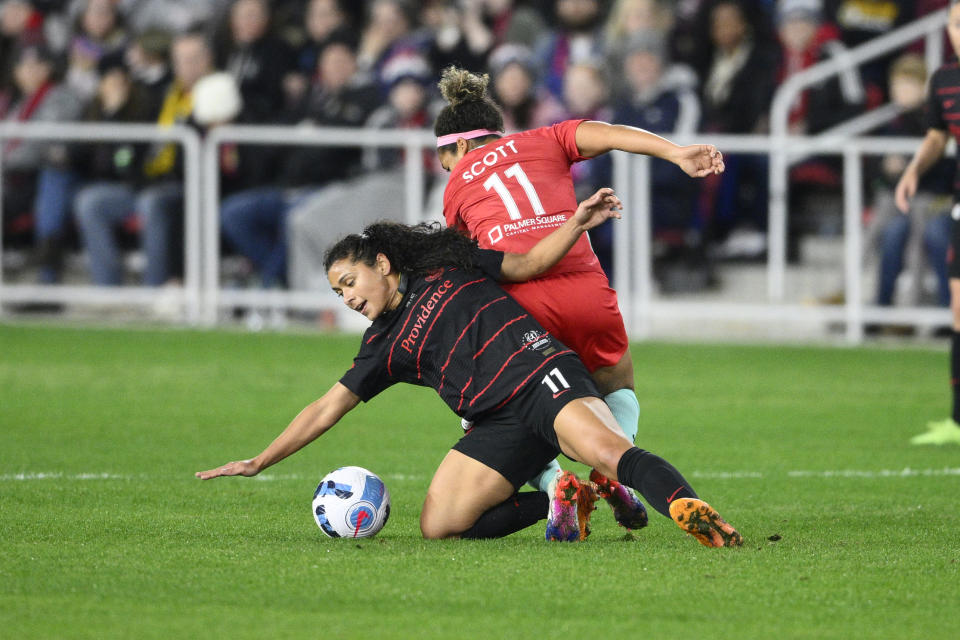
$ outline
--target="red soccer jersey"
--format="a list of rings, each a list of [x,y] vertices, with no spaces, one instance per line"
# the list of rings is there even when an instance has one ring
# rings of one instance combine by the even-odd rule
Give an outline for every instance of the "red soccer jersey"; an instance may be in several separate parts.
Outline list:
[[[570,172],[570,164],[587,159],[579,153],[575,139],[576,128],[585,120],[570,120],[553,125],[505,136],[468,152],[452,170],[444,195],[444,216],[448,226],[463,229],[484,248],[516,253],[525,253],[574,213],[578,205]],[[588,239],[584,234],[564,258],[545,275],[587,271],[602,271]]]

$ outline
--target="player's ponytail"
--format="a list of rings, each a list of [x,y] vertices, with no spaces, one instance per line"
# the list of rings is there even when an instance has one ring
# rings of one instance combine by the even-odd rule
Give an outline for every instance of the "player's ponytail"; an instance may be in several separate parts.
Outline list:
[[[434,133],[438,138],[446,135],[482,129],[502,132],[504,129],[502,113],[500,109],[488,94],[489,74],[477,74],[451,65],[443,70],[438,87],[443,97],[448,103],[437,116],[434,127]]]
[[[394,270],[413,276],[421,275],[436,269],[450,266],[468,269],[473,267],[473,251],[477,244],[453,228],[443,228],[437,223],[423,223],[411,226],[389,221],[381,221],[367,226],[361,234],[352,234],[340,240],[327,251],[324,257],[325,270],[329,271],[334,262],[344,259],[362,262],[371,267],[375,265],[377,255],[382,253],[388,258]]]

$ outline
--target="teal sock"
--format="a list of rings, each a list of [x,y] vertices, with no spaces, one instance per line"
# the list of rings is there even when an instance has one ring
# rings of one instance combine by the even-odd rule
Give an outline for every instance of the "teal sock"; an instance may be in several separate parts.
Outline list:
[[[536,476],[528,482],[530,486],[540,491],[549,492],[549,486],[561,469],[559,464],[555,458]]]
[[[603,399],[610,409],[614,417],[624,433],[630,441],[634,443],[638,430],[638,424],[640,409],[636,395],[633,390],[624,388],[607,395]]]

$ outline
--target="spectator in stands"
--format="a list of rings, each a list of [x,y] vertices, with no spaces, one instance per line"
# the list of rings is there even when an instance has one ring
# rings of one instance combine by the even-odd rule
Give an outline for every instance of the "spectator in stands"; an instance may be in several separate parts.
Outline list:
[[[906,24],[915,18],[915,0],[825,0],[826,19],[839,27],[841,41],[849,48],[853,48]],[[870,94],[868,99],[871,106],[876,106],[883,102],[887,89],[888,72],[891,62],[897,56],[895,52],[866,62],[858,68]]]
[[[219,66],[233,75],[239,87],[245,108],[240,120],[250,123],[276,122],[284,105],[283,80],[287,72],[294,68],[293,53],[285,43],[270,32],[270,7],[266,0],[235,0],[230,8],[229,21],[229,44],[219,54]]]
[[[656,31],[641,31],[634,34],[622,48],[622,74],[626,88],[617,94],[613,102],[613,122],[634,126],[670,138],[690,136],[697,131],[700,118],[699,98],[686,80],[693,70],[675,71],[668,58],[668,46],[665,36]],[[691,189],[686,175],[673,164],[654,158],[650,161],[651,179],[651,210],[653,237],[660,256],[681,258],[686,268],[697,268],[697,273],[686,273],[688,286],[693,286],[693,275],[707,276],[700,230],[700,221],[695,218],[696,189]],[[672,284],[665,287],[680,287],[684,283],[671,280]]]
[[[426,58],[414,52],[403,52],[395,55],[384,64],[381,84],[388,87],[388,102],[374,111],[365,124],[366,128],[385,129],[392,128],[429,130],[434,118],[443,105],[434,103],[431,110],[431,91],[435,78]],[[405,150],[397,148],[374,149],[370,147],[364,151],[363,166],[366,171],[390,168],[402,163]],[[432,149],[423,149],[425,168],[442,169],[433,162],[436,156]]]
[[[118,190],[89,210],[95,210],[95,215],[80,215],[80,209],[88,209],[77,205],[79,230],[85,246],[90,249],[91,271],[97,284],[119,284],[119,252],[113,230],[132,213],[138,214],[141,225],[141,242],[146,258],[144,282],[148,287],[174,283],[182,273],[182,229],[183,207],[182,160],[177,143],[153,144],[146,152],[142,170],[142,179],[136,190]],[[192,92],[194,86],[200,79],[213,71],[213,58],[211,45],[202,32],[190,31],[179,35],[173,41],[171,51],[174,74],[155,120],[160,127],[189,123],[193,109]],[[82,191],[77,197],[78,205],[82,204]]]
[[[612,122],[612,110],[610,106],[610,83],[600,60],[590,62],[582,62],[571,65],[564,74],[563,87],[563,102],[566,112],[565,120],[585,119]],[[610,156],[605,154],[600,157],[572,164],[570,170],[578,200],[581,193],[592,193],[598,189],[597,185],[609,185],[612,179]],[[612,225],[605,223],[589,231],[590,241],[608,278],[612,276]]]
[[[122,262],[119,248],[114,240],[115,228],[126,222],[132,227],[135,220],[131,206],[138,188],[144,183],[143,162],[147,147],[145,143],[125,141],[74,145],[71,155],[72,165],[81,183],[73,202],[73,211],[81,237],[82,245],[88,256],[93,283],[100,285],[119,285],[123,282]],[[100,80],[97,94],[84,115],[85,122],[126,123],[148,122],[156,118],[158,105],[149,103],[149,95],[136,85],[122,55],[112,54],[99,59],[98,68]],[[116,216],[111,222],[102,218],[111,214]]]
[[[447,0],[431,0],[422,3],[419,15],[422,35],[419,39],[425,40],[427,44],[426,54],[435,73],[452,64],[456,64],[470,68],[481,68],[486,57],[494,43],[494,33],[483,20],[482,3],[472,0],[457,5]]]
[[[361,127],[380,102],[379,91],[370,74],[359,69],[356,55],[351,37],[338,35],[330,40],[319,56],[317,76],[303,100],[286,118],[292,123],[339,127]],[[359,169],[361,154],[360,148],[336,147],[316,147],[296,150],[287,154],[282,179],[284,185],[291,187],[322,184],[335,179],[343,178]]]
[[[761,133],[767,130],[767,114],[774,89],[777,57],[773,44],[762,37],[762,31],[754,26],[742,0],[720,0],[711,6],[709,15],[710,23],[711,62],[701,81],[702,131],[733,134]],[[766,157],[746,154],[727,154],[725,158],[726,170],[723,175],[710,177],[703,186],[703,216],[708,222],[708,238],[716,242],[724,242],[717,251],[721,257],[758,258],[765,250],[767,167]]]
[[[909,201],[909,212],[900,212],[894,200],[894,188],[910,159],[909,155],[889,154],[869,164],[865,175],[870,177],[874,201],[865,245],[869,251],[868,256],[879,248],[880,255],[876,299],[876,305],[889,306],[893,304],[897,281],[905,263],[909,263],[911,276],[908,303],[920,304],[923,287],[923,255],[937,276],[936,303],[944,307],[949,304],[949,284],[946,259],[950,226],[949,209],[952,203],[949,195],[954,162],[944,158],[922,176],[917,193]],[[922,137],[926,130],[924,118],[925,86],[927,78],[925,63],[919,55],[908,53],[896,58],[891,68],[889,84],[893,102],[902,108],[902,113],[893,121],[881,128],[876,134],[906,137]]]
[[[536,9],[527,5],[536,4],[515,0],[464,0],[465,11],[475,11],[492,35],[492,48],[507,43],[516,43],[532,48],[547,28],[545,20]]]
[[[65,81],[72,91],[86,103],[98,92],[99,78],[97,72],[98,61],[104,56],[120,50],[125,46],[127,37],[121,18],[112,0],[87,0],[81,13],[77,16],[68,49],[68,66],[65,77]]]
[[[556,12],[557,28],[546,33],[538,46],[537,51],[541,69],[542,82],[558,99],[563,99],[565,82],[564,77],[568,69],[581,62],[590,62],[601,58],[603,54],[602,9],[600,0],[556,0]]]
[[[288,107],[301,101],[312,81],[317,77],[319,54],[333,36],[347,32],[351,29],[350,16],[344,9],[343,0],[310,0],[306,6],[304,18],[304,41],[295,53],[295,62],[294,69],[287,73],[284,80],[284,89]]]
[[[778,82],[782,83],[792,75],[824,60],[843,57],[849,53],[838,37],[840,33],[834,24],[822,21],[821,0],[779,0],[777,7],[777,32],[781,48]],[[865,107],[866,97],[864,86],[856,69],[845,69],[837,77],[804,92],[792,106],[789,116],[790,132],[798,135],[818,133],[832,126],[862,113]]]
[[[375,79],[380,77],[383,65],[388,58],[399,50],[425,48],[426,42],[414,39],[414,30],[416,26],[416,16],[412,6],[403,0],[373,0],[368,7],[369,11],[367,23],[361,36],[357,53],[357,64],[359,69],[370,74]],[[381,87],[385,96],[387,88]]]
[[[537,82],[537,68],[533,53],[529,48],[519,44],[507,43],[497,48],[491,53],[488,63],[492,77],[492,97],[502,108],[505,132],[510,133],[551,125],[564,119],[565,115],[563,104]]]
[[[812,157],[792,166],[790,172],[790,211],[788,243],[791,255],[799,256],[799,240],[803,233],[832,233],[839,228],[842,215],[842,162],[836,155]],[[822,20],[822,0],[778,0],[776,20],[780,49],[779,82],[819,62],[830,59],[841,59],[849,53],[838,37],[839,33],[834,24]],[[795,100],[790,110],[788,123],[790,132],[797,135],[807,135],[819,133],[863,113],[866,108],[866,93],[857,68],[851,68],[806,90]]]
[[[204,27],[209,26],[222,9],[227,0],[116,0],[132,33],[142,33],[148,30],[157,29],[171,33],[182,33]]]
[[[144,94],[147,103],[159,105],[162,101],[171,80],[171,73],[169,61],[170,35],[166,32],[158,30],[149,30],[135,37],[129,44],[125,52],[125,63],[128,68],[131,78]]]
[[[669,47],[669,37],[673,24],[673,12],[671,6],[659,0],[616,0],[612,7],[604,27],[604,41],[605,53],[614,69],[622,69],[625,52],[629,43],[639,35],[658,37]],[[619,81],[615,89],[619,91],[624,89]],[[663,55],[669,56],[668,49]],[[694,76],[691,81],[696,81]]]
[[[322,259],[326,247],[356,227],[382,219],[404,220],[405,210],[405,149],[393,147],[371,148],[364,151],[364,173],[348,180],[331,183],[291,206],[287,216],[290,284],[297,289],[314,289],[322,285],[325,272]],[[432,91],[435,78],[425,56],[408,51],[395,54],[384,63],[380,84],[389,87],[388,103],[372,113],[365,126],[369,129],[398,128],[428,129],[443,104],[435,101]],[[422,149],[419,160],[424,166],[425,188],[438,187],[441,193],[446,183],[446,176],[438,180],[438,175],[443,173],[433,149]],[[334,211],[349,211],[348,215],[333,215]]]
[[[287,243],[285,234],[288,210],[321,186],[356,173],[361,169],[361,151],[358,147],[319,147],[287,148],[276,184],[241,190],[226,198],[221,205],[221,229],[232,246],[252,261],[265,287],[276,287],[285,285]],[[319,55],[317,79],[299,109],[291,116],[295,122],[319,126],[354,127],[362,126],[379,102],[379,92],[368,76],[357,69],[356,55],[348,39],[334,36]]]
[[[35,139],[9,139],[3,142],[3,203],[4,223],[8,233],[16,230],[8,227],[13,220],[32,220],[41,282],[50,283],[59,280],[64,240],[69,214],[69,197],[74,178],[66,166],[66,147],[60,143]],[[56,82],[55,73],[56,60],[51,52],[41,43],[21,47],[15,54],[14,79],[20,98],[10,109],[7,118],[8,122],[70,122],[80,114],[80,102],[66,87]]]
[[[31,44],[37,44],[43,42],[43,15],[33,7],[31,3],[25,0],[7,0],[0,5],[0,118],[4,118],[15,97],[16,89],[13,72],[19,48]]]
[[[729,133],[760,133],[766,131],[766,117],[775,84],[776,52],[771,42],[758,38],[741,0],[720,0],[713,4],[710,14],[710,41],[712,56],[710,67],[701,80],[704,115],[703,129],[708,132]],[[731,168],[727,162],[727,174]]]

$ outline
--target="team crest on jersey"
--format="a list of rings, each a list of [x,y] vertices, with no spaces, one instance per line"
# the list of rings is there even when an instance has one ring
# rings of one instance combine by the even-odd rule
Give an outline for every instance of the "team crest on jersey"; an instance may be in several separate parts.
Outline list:
[[[533,351],[537,351],[541,350],[550,344],[549,336],[546,332],[539,330],[530,330],[523,334],[523,343],[526,348]]]

